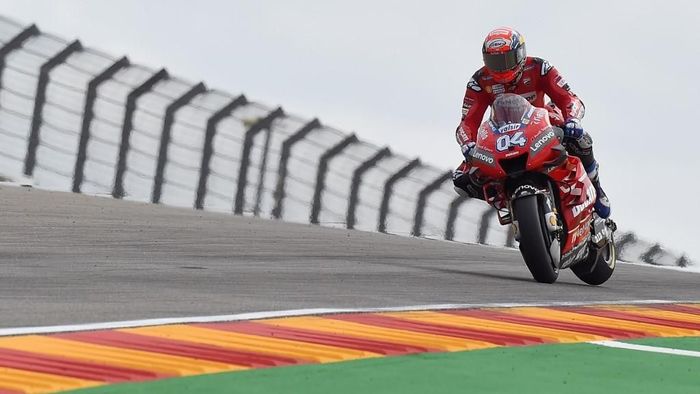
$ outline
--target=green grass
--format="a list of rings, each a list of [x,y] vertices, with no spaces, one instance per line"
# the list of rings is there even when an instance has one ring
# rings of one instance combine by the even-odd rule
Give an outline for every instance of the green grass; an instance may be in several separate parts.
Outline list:
[[[424,354],[363,360],[321,365],[309,365],[215,374],[140,383],[121,384],[75,391],[80,394],[163,393],[303,393],[307,394],[346,393],[437,393],[591,393],[700,393],[700,358],[685,357],[609,348],[583,343],[567,345],[550,345],[494,349],[466,352]],[[688,338],[685,342],[697,344],[700,338]]]

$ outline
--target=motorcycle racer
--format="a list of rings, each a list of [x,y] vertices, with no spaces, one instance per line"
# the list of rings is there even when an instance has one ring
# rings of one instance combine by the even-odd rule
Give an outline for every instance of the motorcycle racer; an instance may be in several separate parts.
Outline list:
[[[470,197],[484,199],[482,186],[475,183],[468,174],[471,167],[469,163],[469,154],[475,145],[476,135],[485,112],[497,96],[506,93],[514,93],[523,97],[536,107],[542,107],[548,110],[551,124],[562,129],[564,133],[564,144],[568,153],[580,159],[597,191],[595,210],[601,218],[608,218],[610,214],[609,200],[600,185],[597,162],[594,157],[592,146],[593,140],[580,124],[585,112],[584,104],[571,90],[568,84],[555,68],[541,58],[527,56],[523,36],[514,29],[507,27],[501,27],[489,32],[482,47],[484,66],[475,73],[468,83],[463,103],[461,121],[456,131],[456,138],[466,159],[453,173],[453,181],[457,191]],[[545,105],[545,94],[552,100]]]

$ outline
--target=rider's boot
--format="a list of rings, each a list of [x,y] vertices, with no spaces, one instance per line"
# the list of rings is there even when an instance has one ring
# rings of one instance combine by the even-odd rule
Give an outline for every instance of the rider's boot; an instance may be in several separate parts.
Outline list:
[[[597,197],[594,206],[594,208],[599,217],[606,219],[610,216],[611,209],[609,200],[606,194],[602,188],[600,184],[599,175],[599,166],[597,162],[593,161],[586,169],[588,175],[594,186],[596,190]]]

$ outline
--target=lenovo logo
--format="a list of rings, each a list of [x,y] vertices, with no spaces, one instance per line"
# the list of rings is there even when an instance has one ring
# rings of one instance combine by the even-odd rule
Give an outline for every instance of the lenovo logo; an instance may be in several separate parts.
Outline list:
[[[483,162],[487,164],[493,165],[495,162],[495,158],[488,154],[476,149],[472,151],[472,158],[476,159]]]
[[[556,135],[552,129],[551,129],[546,133],[533,143],[533,144],[530,149],[531,149],[532,153],[536,153],[537,152],[554,138],[556,137]]]

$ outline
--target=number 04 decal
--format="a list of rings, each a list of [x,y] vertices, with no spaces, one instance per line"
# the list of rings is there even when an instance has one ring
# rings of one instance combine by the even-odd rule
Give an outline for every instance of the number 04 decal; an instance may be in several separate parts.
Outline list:
[[[503,135],[497,139],[496,143],[496,147],[497,151],[503,151],[507,150],[512,146],[518,146],[522,147],[526,144],[527,140],[520,130],[512,135],[507,134]]]

